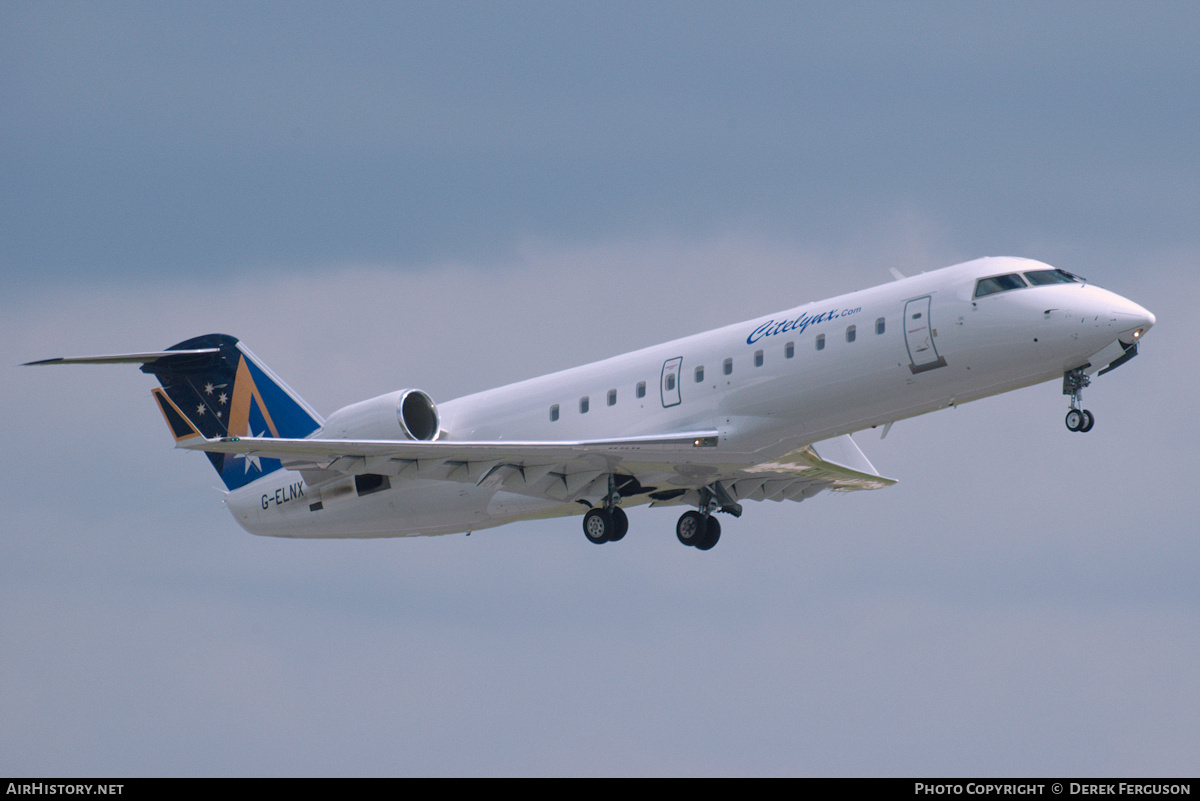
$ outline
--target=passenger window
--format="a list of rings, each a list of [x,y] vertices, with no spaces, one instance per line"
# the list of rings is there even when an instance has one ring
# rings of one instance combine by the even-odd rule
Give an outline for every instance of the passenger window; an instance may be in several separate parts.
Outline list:
[[[637,398],[644,398],[646,393],[646,383],[643,381],[638,383],[636,386],[635,394]]]
[[[704,366],[697,366],[695,369],[695,382],[699,383],[703,382],[704,378]]]
[[[790,359],[794,357],[795,347],[794,342],[789,342],[785,344],[785,358]]]
[[[676,387],[676,376],[672,373],[666,376],[665,385],[668,392],[674,391]]]
[[[731,375],[733,370],[733,362],[732,358],[726,358],[723,363],[723,371],[724,375]]]
[[[590,401],[588,396],[580,397],[579,405],[580,413],[583,414],[587,413],[589,409]]]
[[[878,335],[882,335],[885,331],[885,318],[881,317],[876,320],[875,325],[875,333]]]
[[[856,338],[856,325],[849,325],[846,330],[846,341],[850,343],[854,342]]]
[[[607,394],[607,406],[614,406],[617,401],[617,389],[610,389]]]
[[[816,350],[823,350],[825,346],[825,334],[818,334],[816,338]]]
[[[559,418],[559,410],[560,408],[558,404],[555,404],[550,407],[549,417],[551,422],[557,421]]]
[[[982,279],[978,282],[974,296],[976,299],[987,295],[1025,287],[1026,285],[1023,279],[1018,274],[1010,274]]]
[[[762,350],[757,350],[754,355],[754,363],[755,367],[759,367],[763,366],[764,360],[764,354]]]

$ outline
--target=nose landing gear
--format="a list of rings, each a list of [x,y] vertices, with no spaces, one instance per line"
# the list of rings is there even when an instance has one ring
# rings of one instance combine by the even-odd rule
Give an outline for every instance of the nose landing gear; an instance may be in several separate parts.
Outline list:
[[[1081,397],[1083,388],[1090,384],[1090,377],[1083,372],[1083,368],[1077,368],[1070,371],[1065,372],[1063,378],[1063,394],[1070,396],[1070,408],[1065,419],[1066,428],[1073,432],[1086,432],[1091,430],[1095,421],[1094,415],[1090,411],[1081,408]]]
[[[1066,427],[1073,432],[1086,432],[1090,430],[1094,423],[1094,417],[1090,411],[1083,409],[1070,409],[1065,418]]]

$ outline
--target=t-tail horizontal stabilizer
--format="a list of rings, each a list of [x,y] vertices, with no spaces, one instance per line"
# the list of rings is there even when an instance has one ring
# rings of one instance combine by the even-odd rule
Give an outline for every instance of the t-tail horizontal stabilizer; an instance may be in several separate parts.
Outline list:
[[[31,365],[75,364],[141,364],[141,371],[154,375],[163,387],[152,392],[177,443],[226,437],[259,437],[303,439],[321,427],[323,419],[237,339],[220,333],[186,340],[164,351],[50,359],[27,363]],[[230,491],[281,468],[279,460],[244,454],[206,454]]]
[[[190,357],[204,358],[213,354],[219,353],[219,348],[204,348],[198,349],[181,351],[175,350],[96,356],[78,357],[60,357],[29,362],[22,366],[39,366],[65,364],[144,364],[162,359],[182,359]]]

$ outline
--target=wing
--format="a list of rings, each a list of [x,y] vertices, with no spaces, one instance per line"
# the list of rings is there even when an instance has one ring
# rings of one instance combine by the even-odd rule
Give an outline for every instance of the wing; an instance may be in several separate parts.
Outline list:
[[[249,458],[278,458],[284,467],[301,472],[308,486],[320,486],[350,475],[377,474],[402,479],[428,479],[463,482],[567,503],[598,498],[608,491],[608,475],[616,475],[621,496],[633,503],[696,504],[704,487],[715,491],[725,506],[737,507],[738,500],[803,500],[823,490],[844,491],[881,488],[896,482],[880,476],[848,435],[803,447],[765,463],[730,458],[721,452],[719,432],[713,429],[637,437],[572,441],[414,441],[237,437],[215,438],[192,437],[178,440],[177,447]]]

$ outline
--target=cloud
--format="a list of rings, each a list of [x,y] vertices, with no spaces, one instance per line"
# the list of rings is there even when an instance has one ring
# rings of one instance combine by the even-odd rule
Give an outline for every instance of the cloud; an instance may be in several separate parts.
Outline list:
[[[1180,708],[1193,708],[1196,546],[1190,542],[1183,458],[1172,416],[1149,409],[1171,405],[1166,365],[1183,356],[1187,261],[1149,257],[1172,281],[1121,289],[1160,314],[1141,357],[1091,388],[1098,429],[1086,438],[1064,432],[1058,387],[1047,385],[897,424],[885,441],[863,433],[859,443],[882,471],[902,479],[894,489],[787,504],[752,504],[709,555],[682,549],[671,535],[675,510],[634,510],[630,537],[600,549],[585,542],[574,519],[522,523],[473,535],[374,542],[295,542],[247,537],[223,511],[204,460],[175,454],[146,394],[151,381],[131,368],[15,368],[0,410],[21,425],[5,430],[4,499],[9,512],[0,631],[16,648],[2,670],[5,763],[11,771],[62,774],[890,773],[1035,772],[1177,773],[1196,735]],[[2,347],[9,363],[53,355],[160,347],[209,329],[235,333],[322,410],[408,384],[445,398],[887,279],[886,265],[915,271],[924,255],[949,250],[917,222],[888,227],[846,255],[738,234],[574,245],[528,240],[517,256],[488,262],[331,266],[316,272],[253,272],[231,282],[170,281],[110,289],[85,284],[8,302],[13,335]],[[680,751],[678,743],[700,737],[712,748]],[[1131,729],[1150,738],[1131,748]]]

